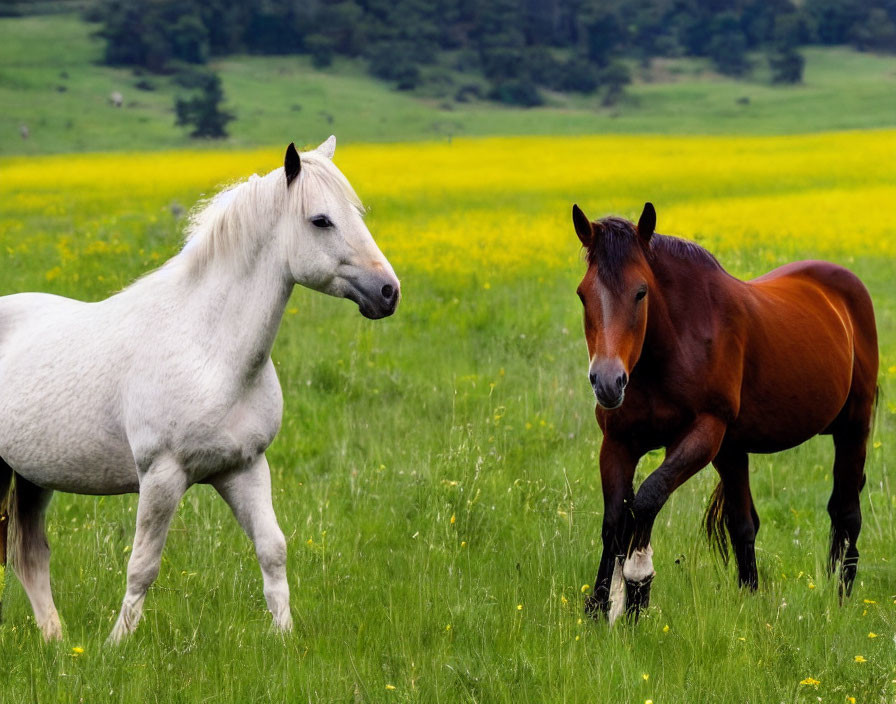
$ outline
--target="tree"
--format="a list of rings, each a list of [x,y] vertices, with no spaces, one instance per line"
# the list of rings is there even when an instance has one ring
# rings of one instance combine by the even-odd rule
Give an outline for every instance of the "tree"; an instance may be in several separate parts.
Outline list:
[[[862,51],[881,51],[896,52],[896,26],[884,9],[875,7],[871,9],[865,21],[855,24],[849,32],[850,40],[856,48]]]
[[[746,74],[750,70],[750,65],[746,55],[747,47],[747,39],[739,24],[738,16],[732,12],[725,12],[715,18],[714,25],[714,30],[708,46],[708,52],[719,72],[726,75],[739,76]]]
[[[190,136],[206,138],[227,138],[227,124],[234,119],[234,115],[221,107],[224,97],[219,75],[207,72],[201,80],[200,92],[187,99],[177,98],[175,102],[175,108],[177,116],[177,126],[193,126]]]
[[[604,69],[600,72],[600,81],[605,90],[603,101],[604,106],[609,106],[618,102],[623,95],[625,86],[631,83],[631,74],[627,65],[620,60],[614,60]]]
[[[778,45],[769,52],[768,59],[772,74],[772,82],[782,84],[793,84],[802,82],[805,59],[792,44]]]

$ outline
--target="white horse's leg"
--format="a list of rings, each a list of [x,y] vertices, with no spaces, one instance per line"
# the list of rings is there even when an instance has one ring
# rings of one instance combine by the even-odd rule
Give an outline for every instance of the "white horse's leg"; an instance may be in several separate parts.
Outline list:
[[[12,561],[14,570],[32,605],[36,621],[46,641],[62,639],[61,623],[52,597],[49,571],[50,551],[45,530],[45,512],[53,492],[39,487],[17,475],[14,485],[11,510],[13,525]]]
[[[276,628],[282,631],[290,631],[293,627],[289,604],[289,589],[286,577],[286,543],[272,506],[270,472],[266,458],[262,453],[253,465],[245,469],[226,473],[215,478],[212,483],[231,508],[236,518],[254,544],[263,577],[265,598]]]
[[[115,644],[134,631],[141,617],[146,593],[158,574],[162,552],[171,520],[188,485],[187,477],[178,463],[169,457],[164,457],[152,465],[140,479],[136,528],[134,541],[127,572],[127,587],[119,616],[107,642]]]

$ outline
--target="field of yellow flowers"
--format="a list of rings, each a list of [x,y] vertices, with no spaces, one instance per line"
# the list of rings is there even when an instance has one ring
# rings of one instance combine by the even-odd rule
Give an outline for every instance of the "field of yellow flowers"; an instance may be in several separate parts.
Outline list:
[[[367,205],[370,229],[402,280],[404,299],[393,319],[362,320],[353,304],[297,289],[273,351],[286,398],[283,428],[270,452],[277,512],[287,538],[296,633],[284,639],[271,635],[252,549],[213,490],[194,486],[179,510],[140,631],[118,651],[101,647],[120,602],[134,521],[135,497],[56,496],[49,515],[54,590],[67,635],[62,645],[42,645],[21,587],[9,577],[0,629],[0,701],[415,702],[891,702],[896,700],[896,478],[892,467],[896,442],[896,220],[896,130],[779,137],[666,137],[494,138],[435,143],[338,146],[335,159]],[[582,608],[599,559],[601,502],[596,460],[599,447],[575,288],[584,266],[569,215],[575,201],[593,218],[612,213],[636,218],[646,199],[657,205],[658,231],[694,239],[710,249],[732,274],[748,278],[792,259],[823,257],[850,267],[865,280],[877,305],[883,396],[868,461],[859,577],[852,600],[839,607],[835,587],[824,575],[833,453],[827,437],[780,455],[753,458],[753,491],[763,524],[757,543],[761,588],[755,596],[739,593],[734,573],[711,554],[699,533],[700,517],[716,478],[708,468],[679,490],[660,515],[653,540],[657,573],[650,610],[638,624],[608,628],[585,617]],[[260,150],[77,155],[0,159],[0,294],[38,289],[94,301],[109,295],[177,252],[187,212],[223,185],[281,165],[284,145]],[[641,477],[663,459],[653,452],[638,471]]]

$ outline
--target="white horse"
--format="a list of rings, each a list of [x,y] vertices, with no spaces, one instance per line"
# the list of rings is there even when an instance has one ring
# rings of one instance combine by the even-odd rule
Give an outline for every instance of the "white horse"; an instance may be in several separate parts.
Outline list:
[[[331,163],[336,141],[332,136],[315,150],[300,155],[290,143],[283,167],[222,192],[193,217],[184,249],[160,268],[105,301],[87,303],[37,292],[0,297],[0,493],[10,520],[0,520],[0,556],[5,562],[6,526],[11,524],[10,544],[13,567],[30,600],[38,626],[47,640],[62,638],[61,623],[51,595],[44,514],[53,490],[99,495],[139,492],[136,528],[122,608],[108,641],[115,643],[136,629],[147,590],[157,575],[168,526],[186,489],[197,482],[214,485],[254,544],[263,576],[265,598],[276,628],[287,632],[292,626],[285,566],[286,544],[272,507],[269,467],[264,454],[281,424],[282,395],[270,354],[285,307],[295,284],[355,301],[364,317],[379,318],[393,314],[399,298],[399,281],[364,224],[360,202],[343,174]]]

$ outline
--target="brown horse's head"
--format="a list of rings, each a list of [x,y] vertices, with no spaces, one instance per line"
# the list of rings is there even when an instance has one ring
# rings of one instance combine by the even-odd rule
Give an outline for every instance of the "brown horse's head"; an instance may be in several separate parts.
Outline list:
[[[640,357],[646,331],[650,287],[655,282],[648,262],[650,241],[656,225],[656,214],[652,203],[646,203],[637,226],[623,218],[609,217],[592,223],[577,205],[573,205],[573,220],[577,234],[587,251],[588,271],[576,290],[584,306],[584,325],[590,360],[589,378],[598,403],[604,409],[616,409],[622,404],[630,372]]]

